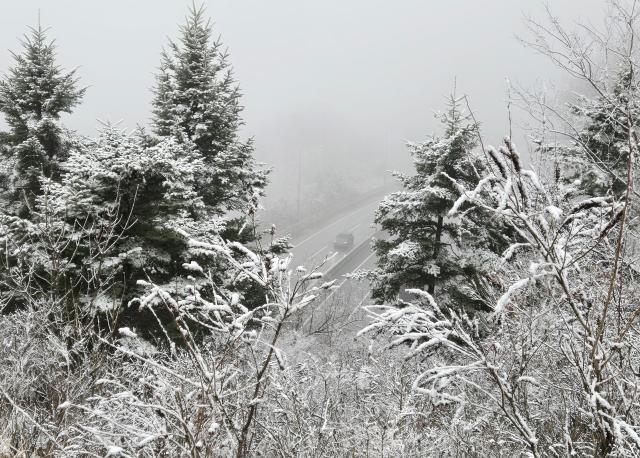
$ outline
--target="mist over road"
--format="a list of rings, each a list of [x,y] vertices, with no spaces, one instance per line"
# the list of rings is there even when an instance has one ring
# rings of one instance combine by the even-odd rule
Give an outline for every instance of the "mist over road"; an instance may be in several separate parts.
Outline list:
[[[328,221],[321,227],[317,228],[310,234],[293,239],[292,244],[293,264],[298,265],[303,265],[308,269],[318,265],[326,259],[321,271],[326,271],[344,259],[355,254],[355,248],[365,240],[370,240],[377,230],[373,222],[375,210],[380,202],[375,199],[333,219]],[[334,243],[336,236],[341,233],[352,233],[354,237],[353,250],[345,251],[336,250]],[[372,253],[367,249],[368,254]]]
[[[299,328],[303,333],[331,339],[337,329],[354,335],[361,328],[365,318],[365,314],[361,307],[369,298],[370,286],[368,281],[348,278],[348,274],[361,270],[374,269],[376,260],[372,247],[372,239],[381,237],[382,233],[372,221],[382,195],[354,208],[348,212],[328,220],[322,227],[316,227],[310,234],[296,238],[292,241],[293,266],[303,265],[308,271],[321,265],[318,270],[324,274],[321,282],[335,280],[336,288],[324,292],[308,310],[304,317],[298,324]],[[351,233],[354,237],[353,247],[348,250],[335,250],[334,241],[339,233]]]

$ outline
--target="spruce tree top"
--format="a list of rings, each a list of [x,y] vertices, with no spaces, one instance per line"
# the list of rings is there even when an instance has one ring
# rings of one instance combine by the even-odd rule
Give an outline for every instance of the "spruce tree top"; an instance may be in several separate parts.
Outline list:
[[[192,7],[184,25],[178,42],[170,41],[168,49],[163,52],[154,92],[153,128],[158,137],[174,137],[181,143],[193,145],[202,158],[205,166],[202,176],[198,180],[198,192],[208,211],[223,214],[228,211],[250,214],[255,207],[256,197],[262,195],[267,182],[267,172],[255,161],[252,141],[241,141],[237,132],[242,123],[240,115],[242,108],[239,101],[240,93],[220,41],[212,41],[212,24],[205,18],[203,8]]]
[[[23,49],[21,53],[12,53],[16,63],[0,81],[0,111],[4,114],[11,131],[0,134],[0,153],[2,157],[0,167],[0,201],[5,212],[19,214],[24,217],[28,215],[36,197],[40,192],[41,177],[56,179],[60,176],[60,163],[68,154],[75,142],[72,135],[59,123],[61,113],[70,113],[80,102],[86,89],[77,87],[75,71],[65,72],[56,63],[55,43],[47,39],[45,30],[39,25],[22,39]]]
[[[0,82],[0,111],[5,114],[7,124],[13,129],[13,133],[20,142],[27,135],[30,122],[36,122],[46,118],[57,120],[63,112],[70,113],[73,107],[79,104],[86,89],[77,87],[77,78],[74,70],[65,73],[56,63],[56,49],[54,41],[49,41],[46,36],[46,31],[40,25],[36,28],[31,28],[31,32],[22,39],[23,53],[12,53],[15,60],[15,64]]]
[[[206,161],[211,160],[220,152],[226,149],[236,141],[236,131],[242,123],[240,116],[242,108],[239,102],[240,94],[221,42],[212,40],[212,23],[205,18],[203,6],[198,8],[194,6],[190,10],[185,23],[181,28],[181,35],[178,43],[170,40],[168,49],[163,51],[161,63],[154,90],[153,111],[153,122],[155,133],[162,137],[172,135],[178,136],[185,135],[189,140],[194,142]]]
[[[433,218],[446,214],[457,198],[458,190],[447,176],[454,177],[461,183],[475,183],[479,179],[478,168],[483,166],[476,154],[471,154],[477,143],[477,125],[460,107],[461,99],[451,96],[448,102],[449,106],[448,110],[439,116],[445,132],[442,137],[432,136],[422,143],[409,143],[410,152],[413,157],[416,174],[409,176],[398,174],[405,190],[391,195],[382,203],[378,211],[377,222],[383,222],[390,219],[401,218],[405,221],[423,217]]]

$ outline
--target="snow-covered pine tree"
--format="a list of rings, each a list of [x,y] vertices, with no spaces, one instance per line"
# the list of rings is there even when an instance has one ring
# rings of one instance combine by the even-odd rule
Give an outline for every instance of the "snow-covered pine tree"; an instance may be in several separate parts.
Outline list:
[[[195,189],[196,176],[201,172],[202,160],[192,145],[183,144],[170,137],[151,144],[148,137],[141,129],[129,134],[112,125],[102,127],[98,139],[87,143],[82,151],[73,151],[64,165],[64,172],[60,184],[51,184],[46,188],[49,200],[55,201],[61,218],[72,224],[93,228],[99,233],[104,225],[103,221],[115,221],[114,234],[122,234],[111,242],[108,265],[119,267],[120,281],[111,290],[110,304],[124,305],[139,292],[137,281],[151,279],[159,284],[172,283],[177,286],[184,269],[181,265],[187,261],[187,240],[182,232],[194,224],[193,216],[202,210],[203,205]],[[76,249],[74,263],[80,265],[92,254]],[[207,221],[212,234],[220,230],[215,218]],[[144,326],[136,314],[127,312],[125,318],[136,321],[136,326]]]
[[[583,97],[570,106],[571,112],[578,118],[579,130],[571,134],[572,140],[569,145],[553,146],[541,145],[542,152],[551,152],[557,155],[557,172],[559,181],[566,187],[565,191],[572,197],[581,196],[601,196],[608,195],[621,196],[626,189],[627,167],[630,143],[629,127],[639,128],[636,126],[629,126],[629,120],[640,120],[640,107],[637,102],[639,91],[638,83],[633,71],[628,68],[621,71],[614,80],[610,90],[600,92],[595,98]]]
[[[373,297],[381,301],[392,300],[405,288],[422,288],[432,294],[438,289],[437,297],[440,302],[468,307],[483,308],[485,303],[481,293],[487,285],[482,271],[487,260],[494,258],[502,237],[499,227],[491,227],[489,216],[469,207],[465,218],[452,220],[445,216],[458,197],[459,191],[451,178],[471,189],[477,184],[484,169],[484,160],[474,151],[478,141],[478,126],[461,107],[461,99],[451,95],[448,111],[439,115],[445,131],[443,137],[433,136],[422,143],[409,145],[416,172],[413,176],[396,173],[404,189],[387,196],[379,205],[375,220],[390,236],[386,239],[377,240],[374,247],[378,260],[376,269],[370,273],[373,283]]]
[[[188,244],[192,236],[204,243],[219,243],[227,227],[222,217],[208,214],[197,190],[197,179],[202,176],[203,160],[194,144],[171,136],[155,141],[140,128],[130,134],[112,125],[102,126],[98,139],[87,141],[81,150],[73,150],[63,165],[64,170],[59,184],[48,179],[44,183],[44,195],[38,198],[38,203],[46,201],[48,205],[36,205],[36,217],[52,207],[56,213],[54,217],[71,228],[82,228],[90,240],[104,240],[103,258],[99,274],[83,275],[88,266],[95,265],[95,244],[79,246],[74,240],[77,230],[68,229],[62,238],[70,237],[68,250],[64,254],[75,268],[69,275],[77,286],[73,296],[81,303],[79,307],[91,309],[90,317],[108,317],[116,325],[134,326],[144,333],[153,334],[162,330],[158,323],[175,330],[171,322],[173,310],[167,309],[167,304],[161,304],[154,310],[144,306],[129,307],[129,301],[143,293],[139,281],[150,282],[171,291],[186,291],[186,286],[195,287],[192,262],[211,271],[207,281],[215,284],[217,289],[205,288],[200,292],[203,299],[214,301],[221,292],[234,291],[246,305],[258,304],[265,299],[262,288],[250,285],[251,278],[232,274],[233,268],[224,256],[214,256]],[[267,249],[258,251],[268,259],[276,254],[285,243],[273,237]],[[118,279],[105,292],[103,276],[113,279],[115,271]],[[91,301],[108,305],[97,310]],[[95,299],[93,291],[101,291],[101,296]],[[199,323],[188,321],[196,328]],[[170,337],[180,339],[178,333]]]
[[[59,122],[61,114],[70,112],[82,99],[85,89],[79,87],[75,71],[66,72],[56,64],[56,49],[53,41],[48,40],[45,29],[39,25],[27,34],[22,42],[23,48],[21,53],[14,53],[15,64],[0,81],[0,108],[10,129],[0,137],[0,149],[3,165],[0,175],[0,190],[5,210],[26,216],[40,191],[40,180],[42,176],[56,179],[59,175],[59,163],[63,160],[74,143],[71,135]]]
[[[154,93],[153,127],[156,134],[161,137],[173,136],[183,141],[193,142],[205,162],[204,175],[199,178],[198,191],[207,207],[218,215],[233,211],[245,212],[250,208],[255,195],[263,192],[267,182],[267,174],[254,159],[252,141],[242,141],[237,132],[243,123],[241,116],[240,92],[221,42],[212,40],[213,29],[210,21],[205,18],[204,8],[193,6],[187,17],[178,42],[170,40],[168,48],[163,51]]]

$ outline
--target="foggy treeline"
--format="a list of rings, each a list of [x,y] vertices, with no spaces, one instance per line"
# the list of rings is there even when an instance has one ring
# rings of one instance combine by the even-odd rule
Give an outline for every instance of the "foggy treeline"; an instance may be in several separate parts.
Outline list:
[[[640,5],[636,0],[612,0],[603,5],[599,22],[561,22],[549,6],[522,18],[521,52],[543,57],[555,67],[558,80],[530,87],[513,83],[494,101],[504,112],[503,121],[485,120],[461,81],[473,78],[473,70],[452,80],[435,113],[432,132],[405,143],[406,166],[391,157],[397,149],[390,131],[360,137],[362,151],[339,119],[325,120],[310,108],[305,119],[292,119],[284,142],[300,153],[289,157],[283,172],[258,160],[260,142],[247,134],[243,93],[230,54],[209,15],[216,12],[194,2],[158,57],[147,117],[132,129],[115,122],[98,122],[96,135],[81,134],[65,123],[91,91],[75,69],[61,65],[53,33],[39,20],[21,39],[0,79],[0,346],[0,457],[408,456],[539,456],[640,456],[640,284],[638,184],[640,109],[639,51]],[[301,255],[301,246],[316,237],[322,256]],[[360,241],[352,232],[361,225],[373,229],[375,236]],[[378,209],[371,218],[363,210],[374,198]],[[329,252],[325,233],[339,232]],[[400,163],[400,171],[387,174],[386,169]]]

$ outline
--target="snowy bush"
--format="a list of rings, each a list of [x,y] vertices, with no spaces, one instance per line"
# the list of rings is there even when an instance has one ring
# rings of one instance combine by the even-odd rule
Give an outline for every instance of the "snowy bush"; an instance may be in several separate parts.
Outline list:
[[[633,280],[635,274],[620,256],[620,248],[626,241],[625,223],[631,210],[628,199],[590,198],[570,204],[557,195],[551,196],[532,170],[523,167],[519,156],[509,138],[499,150],[490,147],[487,152],[494,162],[493,173],[487,175],[474,190],[459,184],[461,194],[448,215],[456,216],[462,202],[467,201],[493,213],[519,235],[520,241],[505,250],[500,274],[507,285],[489,313],[471,316],[439,306],[429,293],[415,289],[416,300],[399,308],[391,306],[370,306],[369,310],[374,322],[362,332],[379,331],[393,336],[389,346],[408,346],[407,358],[426,358],[427,366],[413,383],[415,391],[428,397],[450,419],[446,435],[470,430],[473,446],[493,452],[509,450],[512,455],[528,453],[534,456],[568,454],[633,456],[633,450],[640,445],[635,424],[638,382],[635,368],[640,361],[637,349],[638,289]],[[488,436],[496,441],[483,444]]]

